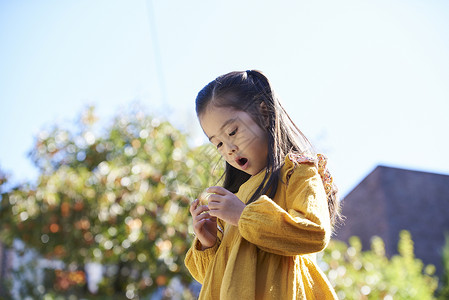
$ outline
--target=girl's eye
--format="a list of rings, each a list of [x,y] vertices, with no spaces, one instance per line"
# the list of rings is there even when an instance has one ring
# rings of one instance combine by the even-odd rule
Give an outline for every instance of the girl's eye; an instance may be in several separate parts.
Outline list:
[[[235,130],[233,130],[230,134],[229,132],[229,136],[231,136],[235,135],[238,129],[237,127]]]
[[[217,147],[217,149],[221,147],[223,144],[222,142],[219,142],[216,147]]]

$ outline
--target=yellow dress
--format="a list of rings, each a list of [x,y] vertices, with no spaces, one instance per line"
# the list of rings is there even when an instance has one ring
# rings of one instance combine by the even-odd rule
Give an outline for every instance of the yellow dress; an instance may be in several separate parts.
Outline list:
[[[322,181],[315,164],[311,163],[298,163],[287,156],[281,172],[281,181],[274,199],[263,196],[245,207],[237,227],[218,220],[223,231],[218,233],[217,243],[211,248],[201,251],[201,245],[196,237],[186,256],[185,264],[194,278],[203,285],[199,299],[228,299],[232,300],[267,299],[337,299],[335,292],[324,274],[319,268],[315,260],[315,253],[323,250],[329,241],[331,233],[330,221],[326,196]],[[264,171],[252,177],[241,186],[236,196],[246,203],[264,178]]]

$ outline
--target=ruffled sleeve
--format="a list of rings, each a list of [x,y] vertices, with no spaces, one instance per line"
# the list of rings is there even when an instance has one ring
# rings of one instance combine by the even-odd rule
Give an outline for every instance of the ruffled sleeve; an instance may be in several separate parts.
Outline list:
[[[188,251],[184,263],[187,268],[191,274],[199,283],[203,284],[204,278],[207,270],[211,262],[215,257],[217,251],[221,243],[223,235],[224,222],[218,218],[218,224],[217,241],[213,247],[203,250],[201,250],[202,245],[196,236],[191,247]]]
[[[324,249],[329,241],[331,233],[329,213],[327,203],[327,198],[323,183],[317,165],[313,159],[308,160],[289,155],[282,170],[282,181],[279,186],[274,200],[269,198],[265,195],[245,207],[238,224],[239,231],[243,238],[256,245],[262,250],[276,254],[288,256],[318,252]]]
[[[214,257],[219,246],[219,241],[212,247],[205,250],[201,250],[201,244],[196,237],[191,247],[187,253],[185,260],[185,264],[187,268],[191,274],[199,283],[203,284],[205,274],[208,267],[211,261]]]

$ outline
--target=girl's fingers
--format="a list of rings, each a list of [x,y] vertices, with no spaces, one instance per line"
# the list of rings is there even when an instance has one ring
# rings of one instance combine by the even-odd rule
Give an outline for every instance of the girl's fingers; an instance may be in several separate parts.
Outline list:
[[[217,215],[216,213],[220,211],[218,210],[211,210],[210,213],[211,217],[215,217],[216,219]]]
[[[198,215],[206,211],[210,211],[209,210],[208,206],[204,205],[199,205],[199,200],[197,199],[194,201],[193,201],[189,209],[192,216],[193,217],[195,218]]]
[[[199,201],[200,200],[196,199],[191,203],[190,208],[189,210],[192,215],[193,215],[195,209],[197,208]]]
[[[203,226],[210,222],[211,223],[216,223],[216,217],[213,217],[208,214],[201,214],[195,219],[194,224],[194,230],[198,236],[198,233],[202,231]]]
[[[218,186],[212,186],[208,188],[207,187],[206,192],[221,195],[225,195],[231,193],[228,190],[222,187]],[[210,198],[212,195],[208,197]]]
[[[222,200],[225,196],[224,196],[217,194],[211,194],[208,198],[209,202],[208,205],[211,206],[209,205],[213,202],[221,202]]]
[[[205,205],[200,205],[196,208],[195,213],[198,215],[203,214],[201,213],[207,212],[209,211],[209,207]]]
[[[207,211],[206,213],[200,214],[198,214],[198,215],[194,217],[195,223],[196,223],[204,219],[208,219],[212,217],[210,215]]]
[[[217,196],[216,198],[212,199],[210,199],[208,206],[209,212],[215,211],[218,210],[223,209],[225,206],[224,201],[223,203],[224,197],[222,196]]]

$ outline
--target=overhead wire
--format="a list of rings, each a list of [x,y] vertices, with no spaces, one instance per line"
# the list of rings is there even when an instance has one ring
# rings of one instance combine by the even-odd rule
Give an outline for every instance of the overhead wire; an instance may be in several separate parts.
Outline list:
[[[169,106],[166,86],[164,73],[163,69],[162,56],[160,50],[156,24],[154,12],[154,8],[152,0],[145,0],[146,7],[151,38],[152,42],[152,46],[154,57],[156,69],[156,75],[158,82],[161,95],[161,100],[165,105]]]

